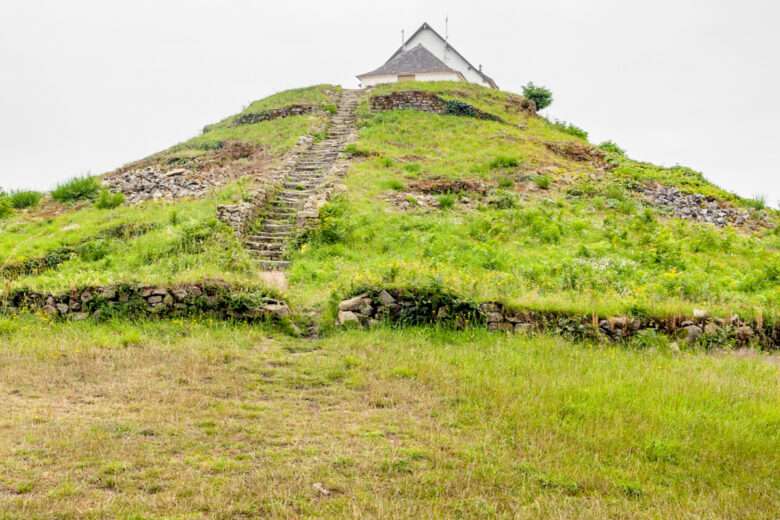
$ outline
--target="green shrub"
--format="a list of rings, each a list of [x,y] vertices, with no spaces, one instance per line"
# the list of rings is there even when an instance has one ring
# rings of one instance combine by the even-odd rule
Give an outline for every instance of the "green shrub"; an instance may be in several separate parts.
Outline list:
[[[13,214],[13,209],[7,196],[0,196],[0,220],[8,217]]]
[[[323,110],[327,113],[331,115],[335,115],[337,113],[338,109],[336,105],[334,104],[327,104],[323,106]]]
[[[391,179],[387,181],[383,184],[387,187],[385,188],[395,191],[401,191],[405,189],[406,187],[404,183],[396,179]]]
[[[553,96],[550,90],[541,86],[536,86],[531,82],[523,87],[523,96],[527,99],[534,101],[537,110],[541,110],[550,106],[553,101]]]
[[[537,175],[533,177],[533,182],[541,189],[546,190],[550,188],[551,184],[551,180],[548,176],[544,175]]]
[[[371,155],[370,152],[359,148],[355,143],[345,146],[344,152],[351,157],[367,157]]]
[[[766,196],[759,194],[750,199],[745,199],[745,202],[748,207],[758,210],[764,210],[767,206],[766,200]]]
[[[617,155],[621,156],[625,156],[625,151],[612,141],[606,141],[597,146],[602,150],[608,153]]]
[[[492,161],[489,165],[490,169],[502,169],[515,168],[519,166],[520,162],[517,158],[504,156],[499,156]]]
[[[512,188],[514,185],[514,180],[510,177],[501,177],[498,182],[498,184],[499,188],[506,189]]]
[[[113,209],[123,204],[125,200],[123,193],[113,193],[108,190],[104,189],[100,191],[100,192],[95,202],[95,206],[99,209]]]
[[[92,199],[96,197],[101,187],[99,182],[96,178],[89,176],[85,176],[73,179],[58,185],[52,193],[52,198],[59,202],[66,203],[86,199]]]
[[[558,130],[567,134],[587,140],[588,136],[588,132],[577,126],[567,122],[563,121],[555,121],[550,124]]]
[[[8,196],[9,204],[15,209],[24,209],[34,207],[38,205],[42,198],[41,193],[34,191],[16,191],[18,192],[13,192]]]
[[[450,209],[454,207],[456,201],[456,197],[452,194],[442,194],[437,199],[440,209]]]

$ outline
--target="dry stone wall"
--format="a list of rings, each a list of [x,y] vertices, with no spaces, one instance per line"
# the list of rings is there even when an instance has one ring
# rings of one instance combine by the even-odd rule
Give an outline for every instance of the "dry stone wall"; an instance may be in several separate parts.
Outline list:
[[[286,320],[290,315],[290,309],[285,302],[262,294],[240,290],[220,282],[207,282],[199,284],[178,285],[173,287],[155,286],[117,285],[76,289],[60,294],[45,293],[28,290],[18,290],[0,300],[0,311],[6,313],[27,312],[42,312],[54,318],[77,320],[114,316],[131,317],[155,317],[162,318],[204,315],[212,316],[222,319],[232,319],[244,321]]]
[[[384,323],[396,325],[439,325],[457,328],[472,326],[486,327],[490,330],[512,333],[543,332],[559,334],[573,340],[605,338],[614,341],[626,340],[647,331],[655,331],[692,344],[720,345],[756,343],[768,349],[780,349],[780,324],[761,321],[748,322],[736,316],[725,318],[712,317],[705,310],[696,310],[691,317],[664,318],[617,316],[600,318],[594,315],[586,316],[551,311],[547,312],[513,309],[496,302],[477,304],[440,292],[423,290],[376,289],[364,292],[341,302],[338,307],[337,322],[340,326],[372,327]]]
[[[286,107],[255,113],[250,113],[241,115],[235,118],[231,125],[232,127],[255,124],[262,122],[278,119],[309,114],[319,111],[319,107],[312,105],[292,105]],[[210,130],[208,126],[204,131],[204,133]]]
[[[499,117],[482,111],[464,102],[449,100],[445,100],[434,94],[422,91],[401,91],[385,95],[372,96],[371,101],[371,108],[375,111],[408,110],[414,110],[445,115],[452,115],[473,117],[479,119],[503,122]]]

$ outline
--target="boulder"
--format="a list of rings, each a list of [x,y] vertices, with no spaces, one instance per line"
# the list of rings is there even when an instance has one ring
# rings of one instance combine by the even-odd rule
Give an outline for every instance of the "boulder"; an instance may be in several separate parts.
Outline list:
[[[694,320],[699,322],[707,320],[710,316],[708,311],[701,309],[694,309],[693,314]]]
[[[378,296],[378,300],[382,305],[387,306],[394,304],[396,301],[386,290],[382,290]]]
[[[360,325],[360,320],[357,314],[351,311],[341,311],[338,315],[338,323],[343,326],[352,325]]]
[[[753,329],[749,326],[742,326],[738,328],[736,333],[739,340],[744,342],[748,341],[754,337],[755,333]]]
[[[686,334],[686,340],[691,344],[696,342],[703,334],[703,330],[699,327],[695,325],[691,325],[685,328]]]
[[[347,300],[343,301],[339,304],[339,311],[353,312],[358,310],[365,305],[367,299],[370,306],[370,301],[367,294],[362,294]]]

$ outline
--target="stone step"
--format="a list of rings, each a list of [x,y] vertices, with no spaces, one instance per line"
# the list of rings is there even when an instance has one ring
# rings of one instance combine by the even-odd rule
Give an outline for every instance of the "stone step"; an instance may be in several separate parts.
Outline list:
[[[280,271],[288,268],[290,264],[290,261],[267,260],[265,261],[261,261],[260,264],[261,269],[268,271]]]
[[[246,242],[249,243],[260,244],[269,242],[273,242],[284,243],[290,238],[291,234],[289,233],[257,233],[246,238]]]
[[[291,231],[294,226],[290,223],[269,223],[267,222],[263,224],[262,229],[264,231]]]

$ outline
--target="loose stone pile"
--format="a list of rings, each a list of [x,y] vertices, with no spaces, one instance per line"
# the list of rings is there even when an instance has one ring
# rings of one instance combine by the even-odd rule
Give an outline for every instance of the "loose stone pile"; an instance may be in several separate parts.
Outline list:
[[[432,93],[421,91],[401,91],[385,95],[373,96],[371,100],[371,108],[375,111],[408,110],[414,110],[445,115],[453,115],[473,117],[480,119],[502,122],[500,118],[494,115],[483,112],[466,103],[458,101],[447,101]]]
[[[699,194],[690,194],[684,193],[673,187],[667,187],[657,184],[641,187],[640,191],[651,204],[671,212],[675,217],[713,224],[720,227],[724,227],[728,225],[739,226],[745,226],[752,223],[764,226],[771,226],[768,215],[764,214],[754,216],[747,210],[734,208],[716,199]]]
[[[342,326],[372,327],[384,322],[396,325],[417,325],[434,324],[462,328],[466,326],[486,326],[489,330],[516,333],[536,331],[560,334],[571,339],[597,339],[602,336],[614,341],[627,339],[646,331],[656,331],[693,344],[724,345],[731,343],[743,345],[755,341],[767,348],[774,349],[780,347],[780,325],[765,324],[761,321],[749,323],[736,316],[725,319],[711,317],[705,310],[695,310],[692,317],[663,319],[620,316],[604,318],[563,313],[512,309],[496,302],[477,304],[464,301],[450,295],[421,290],[378,289],[366,292],[341,302],[338,307],[337,323]]]
[[[256,175],[264,170],[266,158],[261,148],[238,142],[227,142],[219,149],[194,158],[180,159],[173,157],[174,167],[170,166],[168,160],[158,159],[151,159],[132,164],[107,175],[102,184],[111,191],[123,193],[130,204],[151,200],[170,200],[187,197],[197,197],[202,196],[214,188],[221,186],[246,175]]]
[[[286,303],[260,294],[238,291],[223,283],[211,282],[202,284],[180,285],[174,287],[121,285],[76,289],[64,294],[43,293],[25,290],[16,291],[0,303],[0,310],[5,312],[40,311],[53,317],[81,320],[116,314],[135,317],[151,316],[166,317],[197,315],[210,315],[223,319],[233,319],[245,321],[270,320],[283,320],[289,317],[290,310]]]

